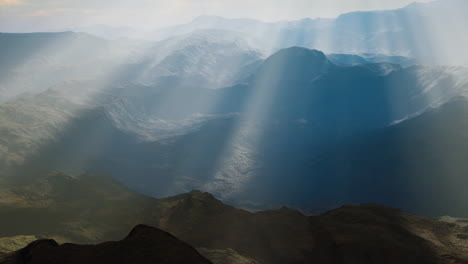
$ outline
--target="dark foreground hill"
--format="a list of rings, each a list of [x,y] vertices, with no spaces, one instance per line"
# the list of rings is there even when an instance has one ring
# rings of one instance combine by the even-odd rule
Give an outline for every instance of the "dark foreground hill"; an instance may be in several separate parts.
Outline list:
[[[152,227],[140,225],[134,228],[126,238],[120,241],[107,242],[96,245],[84,245],[68,244],[58,245],[56,241],[52,240],[38,240],[30,244],[26,247],[4,258],[0,263],[5,264],[61,264],[65,263],[70,264],[78,264],[85,263],[92,264],[96,263],[103,264],[110,263],[114,264],[121,263],[148,263],[173,264],[180,263],[207,264],[211,263],[193,248],[168,233]]]
[[[89,176],[73,177],[61,174],[55,174],[21,187],[10,188],[10,192],[2,192],[2,205],[0,209],[0,230],[3,237],[25,235],[30,235],[42,238],[52,238],[60,242],[76,242],[92,244],[119,239],[134,225],[141,223],[157,227],[168,232],[198,249],[215,264],[260,263],[270,264],[299,263],[360,263],[466,263],[468,259],[468,228],[459,223],[450,223],[408,214],[396,209],[370,204],[345,206],[318,216],[307,216],[297,211],[286,208],[268,211],[250,212],[224,204],[209,194],[197,191],[163,199],[156,199],[135,194],[113,182],[110,178]],[[47,248],[47,252],[58,252],[60,258],[68,256],[68,250],[75,250],[67,246]],[[123,247],[122,251],[145,253],[147,248],[158,239],[141,242],[141,249],[127,249]],[[16,237],[9,244],[6,238],[0,242],[12,245],[25,237]],[[75,246],[81,251],[93,247],[87,246]],[[99,245],[116,245],[119,241]],[[146,263],[130,261],[120,263]]]

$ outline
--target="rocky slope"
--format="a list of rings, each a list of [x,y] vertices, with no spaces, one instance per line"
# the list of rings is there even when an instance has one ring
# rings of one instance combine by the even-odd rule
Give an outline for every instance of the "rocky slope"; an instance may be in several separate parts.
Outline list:
[[[144,223],[167,231],[196,248],[215,263],[329,263],[463,263],[468,260],[468,230],[463,223],[442,221],[408,214],[398,210],[373,204],[349,205],[315,216],[307,216],[297,211],[286,208],[269,211],[250,212],[224,204],[209,194],[197,191],[163,199],[156,199],[134,194],[114,182],[111,178],[90,176],[72,177],[61,174],[50,176],[41,183],[33,182],[27,187],[13,189],[10,193],[2,192],[3,204],[0,208],[2,236],[29,235],[52,238],[60,242],[100,243],[121,237],[135,224]]]

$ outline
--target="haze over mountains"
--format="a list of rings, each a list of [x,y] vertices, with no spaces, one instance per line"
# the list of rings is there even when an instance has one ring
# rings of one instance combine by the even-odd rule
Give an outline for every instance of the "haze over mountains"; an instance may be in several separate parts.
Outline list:
[[[16,167],[44,167],[71,173],[108,172],[134,190],[158,197],[186,192],[194,188],[206,190],[232,203],[249,207],[289,204],[299,207],[328,208],[344,203],[374,201],[432,215],[451,214],[460,215],[463,202],[458,206],[445,204],[422,211],[419,206],[401,198],[397,189],[388,187],[401,181],[396,175],[380,176],[387,175],[386,167],[381,165],[367,177],[358,178],[357,186],[337,193],[345,180],[335,180],[327,164],[322,166],[317,160],[322,154],[370,133],[391,127],[401,122],[413,122],[414,117],[430,114],[432,110],[464,94],[467,88],[466,69],[459,67],[438,67],[416,66],[407,68],[387,63],[347,65],[333,63],[320,51],[296,47],[278,51],[263,62],[253,59],[253,66],[243,67],[245,77],[236,85],[224,88],[198,86],[193,84],[204,82],[185,82],[186,72],[176,73],[170,78],[165,77],[155,78],[152,85],[121,82],[112,80],[104,85],[101,81],[82,81],[66,82],[35,95],[22,96],[1,105],[3,165],[12,167],[13,174]],[[387,187],[388,196],[377,195],[376,182]],[[344,170],[344,177],[354,178],[354,170]],[[423,162],[417,166],[423,167],[436,164]],[[463,166],[457,166],[454,171],[464,172]],[[393,155],[401,155],[397,149]]]
[[[178,77],[178,82],[215,88],[229,85],[242,76],[243,67],[254,63],[263,58],[264,54],[244,37],[234,32],[206,30],[196,32],[155,43],[129,40],[123,40],[111,41],[81,33],[66,32],[60,33],[46,33],[16,34],[4,33],[0,34],[2,79],[0,81],[0,93],[2,102],[23,93],[35,93],[43,91],[54,85],[65,81],[88,80],[105,83],[134,82],[153,83],[159,78],[165,78]]]
[[[158,197],[187,192],[195,188],[208,191],[228,202],[250,208],[289,205],[316,211],[346,203],[377,202],[428,215],[452,214],[464,216],[465,199],[454,199],[463,196],[463,176],[467,169],[451,152],[464,153],[464,108],[468,86],[467,69],[461,66],[416,65],[430,52],[417,44],[419,55],[408,46],[394,46],[394,50],[374,50],[384,46],[378,39],[389,34],[410,34],[409,29],[420,29],[420,15],[444,19],[449,11],[462,10],[467,2],[451,0],[409,6],[398,10],[345,14],[334,20],[304,20],[300,22],[263,23],[252,20],[230,20],[217,17],[201,17],[188,24],[171,28],[153,35],[169,37],[157,42],[127,39],[106,39],[84,33],[65,32],[57,33],[0,33],[0,75],[0,163],[5,178],[39,167],[75,174],[106,172],[136,191]],[[344,44],[327,50],[340,53],[326,54],[310,47],[326,47],[300,35],[323,40],[317,32],[332,30],[335,42]],[[280,38],[267,46],[258,30]],[[441,195],[428,206],[428,192],[440,188]],[[412,188],[408,197],[399,193],[406,188]],[[410,28],[405,15],[415,20]],[[460,59],[465,49],[455,49]],[[362,36],[363,42],[347,39]],[[419,38],[424,42],[424,36],[412,35],[411,39]],[[440,187],[453,190],[449,196]],[[441,51],[433,54],[454,57]],[[425,188],[413,188],[419,181]],[[368,25],[365,32],[357,25]],[[304,46],[279,49],[292,45]],[[374,24],[376,18],[384,22]],[[435,147],[428,152],[428,144]]]
[[[298,46],[321,50],[327,53],[339,53],[352,54],[369,53],[413,57],[425,63],[441,64],[466,65],[468,55],[463,47],[468,43],[464,25],[468,22],[465,14],[468,9],[467,0],[441,0],[427,3],[414,3],[402,8],[394,10],[355,12],[343,14],[336,18],[316,19],[305,18],[297,21],[263,22],[253,19],[230,19],[214,16],[201,16],[195,19],[190,23],[178,25],[163,29],[142,31],[137,29],[122,28],[124,29],[101,26],[72,29],[81,32],[86,32],[109,38],[117,38],[126,37],[153,40],[160,40],[198,30],[215,29],[240,32],[256,39],[269,52],[273,52],[279,49],[294,46]]]
[[[189,23],[156,30],[120,29],[105,26],[84,28],[63,32],[0,33],[0,263],[104,262],[143,263],[150,260],[186,264],[188,259],[217,264],[316,263],[466,263],[468,259],[467,238],[468,198],[467,194],[468,106],[467,0],[441,0],[428,3],[417,3],[395,10],[347,13],[333,19],[308,19],[268,23],[250,19],[230,19],[214,16],[201,16]]]

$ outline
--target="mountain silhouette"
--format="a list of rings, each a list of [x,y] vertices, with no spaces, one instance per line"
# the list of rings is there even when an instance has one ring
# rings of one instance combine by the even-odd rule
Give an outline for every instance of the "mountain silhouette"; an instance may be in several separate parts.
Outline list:
[[[166,232],[152,227],[142,225],[138,225],[131,231],[127,237],[120,241],[102,243],[97,245],[85,245],[67,244],[59,245],[53,240],[40,240],[33,242],[26,247],[9,256],[4,260],[0,262],[6,264],[49,263],[47,264],[60,263],[142,263],[204,263],[209,264],[210,262],[199,254],[195,249]]]

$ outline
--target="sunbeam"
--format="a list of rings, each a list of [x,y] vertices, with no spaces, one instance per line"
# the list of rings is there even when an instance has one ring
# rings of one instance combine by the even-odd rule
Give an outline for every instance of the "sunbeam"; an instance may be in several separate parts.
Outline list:
[[[468,17],[468,0],[423,0],[413,3],[409,0],[257,0],[162,0],[108,1],[0,0],[0,39],[0,263],[207,263],[221,264],[346,263],[467,263],[467,199],[468,107]]]

